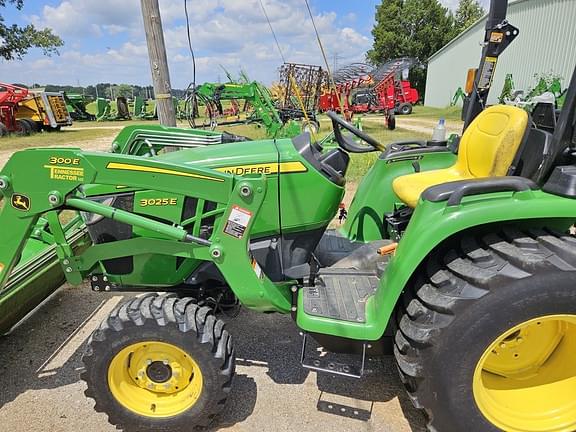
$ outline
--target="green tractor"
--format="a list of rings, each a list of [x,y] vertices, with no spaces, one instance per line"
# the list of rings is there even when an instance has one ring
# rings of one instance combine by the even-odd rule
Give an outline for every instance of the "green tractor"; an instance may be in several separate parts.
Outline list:
[[[267,136],[272,138],[291,137],[298,135],[303,131],[311,131],[314,135],[319,129],[319,125],[314,116],[310,122],[303,120],[307,114],[293,112],[288,113],[278,108],[268,88],[256,81],[248,83],[204,83],[193,89],[186,105],[187,117],[193,127],[204,127],[209,126],[214,129],[217,125],[254,124],[264,127]],[[196,116],[199,102],[206,107],[206,117],[203,123],[197,125]],[[225,111],[222,102],[227,101],[232,102],[231,109]],[[231,120],[219,121],[218,117],[225,117],[229,116]],[[243,101],[243,108],[239,106],[239,101]],[[296,119],[302,120],[299,124]]]
[[[576,215],[576,70],[554,133],[535,128],[525,110],[500,104],[483,110],[492,76],[476,74],[475,88],[464,108],[466,126],[457,150],[435,142],[403,142],[385,146],[330,112],[337,148],[326,150],[305,134],[293,138],[234,143],[213,132],[181,133],[183,142],[165,141],[145,128],[132,130],[129,146],[117,143],[113,154],[54,148],[30,149],[15,153],[0,173],[0,190],[4,200],[0,221],[4,228],[0,250],[0,294],[31,280],[50,263],[51,269],[59,265],[68,283],[79,284],[87,278],[94,292],[136,292],[141,294],[118,306],[91,336],[84,356],[86,393],[117,428],[134,431],[187,430],[214,422],[232,388],[235,366],[233,337],[215,312],[239,304],[259,312],[291,314],[303,334],[301,362],[304,368],[347,377],[362,377],[366,357],[380,355],[391,345],[400,374],[413,403],[427,412],[431,431],[576,431],[576,287],[576,238],[569,233]],[[327,229],[340,207],[351,153],[380,152],[379,157],[359,186],[345,223],[338,232]],[[519,32],[505,20],[507,2],[493,1],[480,70],[494,74],[493,61]],[[357,354],[357,362],[336,362],[312,355],[314,341],[329,352]],[[38,261],[35,272],[19,276],[34,253],[52,247],[51,260]],[[182,147],[180,151],[162,153],[165,146]]]

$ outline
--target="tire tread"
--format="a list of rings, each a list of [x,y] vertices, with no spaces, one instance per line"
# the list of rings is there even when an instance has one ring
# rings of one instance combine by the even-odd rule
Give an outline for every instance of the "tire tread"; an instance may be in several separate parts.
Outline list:
[[[196,425],[204,427],[209,426],[220,411],[229,394],[235,370],[235,362],[231,336],[225,328],[224,322],[216,318],[210,308],[198,306],[192,298],[179,298],[173,294],[156,294],[152,293],[139,296],[129,300],[116,307],[101,324],[89,339],[83,359],[86,368],[80,377],[88,384],[84,395],[95,400],[95,411],[107,414],[110,423],[123,430],[162,430],[155,426],[151,429],[139,425],[137,429],[126,423],[121,413],[110,409],[99,401],[88,370],[95,367],[98,360],[98,353],[108,345],[108,340],[130,326],[142,327],[148,320],[154,320],[157,327],[173,326],[183,333],[194,332],[199,344],[207,344],[212,355],[214,364],[219,368],[217,386],[219,393],[210,398],[216,402],[208,404],[208,408],[197,421]],[[190,427],[189,419],[181,428],[186,429]]]
[[[538,272],[561,271],[576,271],[576,241],[574,237],[543,228],[522,230],[516,227],[504,226],[497,232],[486,234],[470,234],[454,241],[443,253],[432,253],[424,264],[424,277],[417,277],[404,292],[404,299],[399,300],[396,313],[397,331],[394,340],[394,354],[401,377],[409,396],[416,408],[426,409],[429,419],[428,430],[441,430],[434,422],[433,407],[437,396],[426,382],[430,380],[426,375],[427,367],[434,355],[434,348],[442,338],[442,332],[473,302],[510,282],[528,277]]]

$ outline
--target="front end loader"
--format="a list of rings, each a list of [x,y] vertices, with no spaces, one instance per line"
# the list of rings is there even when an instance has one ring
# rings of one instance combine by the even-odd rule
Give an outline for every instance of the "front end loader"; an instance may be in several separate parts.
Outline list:
[[[238,304],[257,311],[291,314],[303,335],[301,364],[306,369],[361,379],[366,359],[383,353],[390,345],[411,401],[428,414],[430,431],[461,431],[568,432],[576,430],[576,362],[576,239],[570,232],[576,213],[576,70],[554,133],[538,129],[523,109],[499,105],[479,110],[487,94],[479,91],[466,106],[466,127],[456,148],[433,142],[403,142],[386,146],[330,112],[337,148],[324,149],[306,133],[291,139],[219,143],[162,153],[162,147],[179,146],[177,140],[163,140],[146,129],[132,131],[111,154],[54,148],[30,149],[15,153],[0,173],[0,191],[4,199],[0,222],[5,229],[0,246],[0,291],[10,284],[28,253],[28,243],[40,226],[54,250],[63,275],[71,285],[88,281],[93,292],[134,292],[140,294],[117,307],[91,336],[84,357],[86,394],[117,428],[132,431],[183,430],[214,424],[232,387],[235,367],[233,336],[216,313]],[[359,185],[346,222],[338,232],[326,229],[339,210],[351,154],[380,151],[380,156]],[[505,2],[494,1],[488,22],[485,54],[514,32],[505,21]],[[328,361],[309,347],[315,343],[334,353],[354,353],[357,361]],[[82,223],[67,221],[65,214],[80,215]],[[201,140],[221,139],[217,134],[205,133]],[[488,77],[477,73],[475,87]],[[180,137],[189,148],[192,137]]]
[[[206,107],[206,120],[208,124],[201,124],[202,127],[209,126],[213,128],[218,126],[252,123],[264,127],[267,136],[271,138],[290,137],[298,135],[307,124],[300,125],[293,118],[299,117],[289,115],[277,107],[268,88],[257,81],[246,83],[205,83],[194,88],[188,100],[186,108],[187,114],[192,127],[197,127],[196,120],[199,102]],[[222,104],[223,100],[234,103],[232,112],[226,113]],[[240,107],[237,101],[244,101],[243,112],[247,114],[240,119]],[[315,131],[319,130],[319,125],[316,121],[313,126]],[[225,118],[220,122],[219,117]]]

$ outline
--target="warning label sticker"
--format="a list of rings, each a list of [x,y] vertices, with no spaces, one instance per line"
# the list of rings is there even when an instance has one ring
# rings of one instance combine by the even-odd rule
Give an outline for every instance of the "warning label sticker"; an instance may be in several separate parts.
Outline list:
[[[490,36],[490,42],[495,43],[502,43],[502,42],[504,38],[504,33],[498,32],[492,32]]]
[[[5,265],[1,263],[0,264],[0,273],[2,273],[5,267]]]
[[[263,277],[263,273],[262,269],[254,257],[252,257],[251,260],[251,264],[254,271],[257,277],[257,278],[262,279]]]
[[[229,216],[224,229],[225,233],[237,238],[240,239],[242,238],[244,234],[252,216],[251,212],[245,209],[241,208],[237,206],[233,206],[232,210]]]
[[[486,57],[481,73],[480,79],[478,85],[478,89],[487,89],[491,86],[496,66],[497,61],[497,57]]]

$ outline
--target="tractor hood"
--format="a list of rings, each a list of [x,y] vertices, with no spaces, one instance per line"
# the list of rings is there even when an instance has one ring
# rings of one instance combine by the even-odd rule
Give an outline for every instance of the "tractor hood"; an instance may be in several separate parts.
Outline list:
[[[255,174],[270,174],[275,171],[269,167],[278,163],[278,151],[274,140],[264,140],[262,141],[253,141],[237,142],[215,145],[211,145],[162,154],[156,157],[160,159],[180,164],[191,166],[200,166],[206,168],[211,168],[238,175]],[[291,158],[298,158],[294,150]]]
[[[307,133],[292,139],[252,141],[216,144],[157,155],[156,158],[184,166],[197,166],[241,176],[265,175],[267,179],[266,195],[251,232],[251,253],[273,280],[283,280],[290,268],[296,268],[309,262],[311,254],[328,225],[333,220],[344,193],[343,180],[350,157],[339,148],[324,152],[312,145]],[[87,185],[83,190],[91,200],[183,227],[194,236],[209,239],[223,216],[227,203],[198,199],[194,189],[185,195],[152,190],[133,189],[121,186]],[[174,258],[147,254],[106,261],[103,265],[110,278],[114,274],[123,285],[173,285],[189,277],[199,263],[195,260],[185,260],[182,264]],[[83,214],[94,244],[137,237],[159,237],[158,233],[135,227],[131,228],[115,221]],[[143,166],[149,158],[133,156]],[[171,268],[169,281],[163,269]]]
[[[308,134],[303,134],[292,139],[251,141],[216,144],[160,154],[155,158],[187,166],[199,166],[240,176],[249,175],[265,175],[269,177],[268,195],[264,205],[262,224],[257,224],[261,230],[260,234],[284,231],[300,231],[325,227],[334,217],[344,192],[344,177],[350,157],[338,148],[325,152],[313,145]],[[100,185],[88,185],[83,189],[87,196],[98,197],[132,193],[136,194],[134,202],[138,203],[139,195],[145,195],[152,192]],[[133,211],[140,212],[136,204]]]

